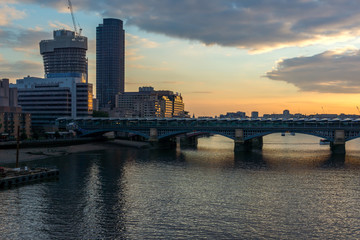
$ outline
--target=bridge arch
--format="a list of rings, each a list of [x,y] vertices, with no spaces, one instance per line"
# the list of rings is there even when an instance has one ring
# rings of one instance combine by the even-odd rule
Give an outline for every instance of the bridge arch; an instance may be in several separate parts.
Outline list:
[[[290,131],[296,134],[303,134],[317,137],[329,140],[329,141],[333,141],[333,133],[329,131]],[[280,134],[288,131],[275,130],[273,131],[258,132],[254,134],[246,134],[244,138],[245,141],[260,137],[263,137],[268,135],[273,134],[279,133]],[[358,137],[360,137],[359,135]]]
[[[345,139],[346,142],[353,140],[360,139],[360,135],[356,136],[351,136]]]
[[[79,130],[80,133],[81,131],[81,135],[82,137],[91,136],[99,136],[109,132],[121,132],[130,133],[144,137],[145,139],[149,139],[149,135],[139,131],[127,129],[95,129],[93,130]]]
[[[163,140],[168,139],[172,137],[174,137],[185,134],[189,133],[193,133],[195,131],[193,130],[184,130],[180,131],[168,132],[169,133],[159,135],[158,138],[159,140]],[[199,130],[199,132],[209,134],[220,135],[227,138],[234,140],[235,138],[234,134],[227,134],[223,132],[219,131],[209,131]]]

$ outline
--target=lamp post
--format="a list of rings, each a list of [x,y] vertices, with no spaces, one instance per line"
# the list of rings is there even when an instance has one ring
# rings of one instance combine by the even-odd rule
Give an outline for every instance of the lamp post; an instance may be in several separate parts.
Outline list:
[[[16,159],[16,168],[20,167],[19,166],[19,151],[20,135],[20,125],[18,125],[17,130],[17,144]]]

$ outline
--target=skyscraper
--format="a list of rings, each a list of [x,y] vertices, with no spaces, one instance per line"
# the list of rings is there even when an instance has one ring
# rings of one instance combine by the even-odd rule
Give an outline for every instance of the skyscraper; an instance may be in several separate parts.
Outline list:
[[[115,106],[115,95],[124,92],[125,66],[125,33],[123,27],[123,22],[119,19],[108,18],[103,20],[103,24],[100,24],[96,29],[96,93],[100,108],[108,106]]]

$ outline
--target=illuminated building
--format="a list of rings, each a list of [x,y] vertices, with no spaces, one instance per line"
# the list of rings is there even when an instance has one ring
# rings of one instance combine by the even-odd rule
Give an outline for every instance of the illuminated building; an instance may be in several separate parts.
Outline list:
[[[186,112],[184,110],[184,105],[182,97],[177,93],[174,94],[172,91],[156,91],[151,87],[140,87],[138,92],[127,92],[121,93],[116,95],[116,113],[117,117],[159,117],[163,118],[180,117],[188,117]]]

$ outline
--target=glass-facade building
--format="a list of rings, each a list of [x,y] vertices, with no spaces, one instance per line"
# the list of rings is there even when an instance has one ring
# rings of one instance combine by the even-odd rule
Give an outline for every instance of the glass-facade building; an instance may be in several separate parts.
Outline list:
[[[96,29],[96,94],[99,104],[99,108],[110,107],[115,106],[115,98],[116,94],[124,92],[125,72],[125,33],[123,27],[123,23],[120,19],[106,18]]]

